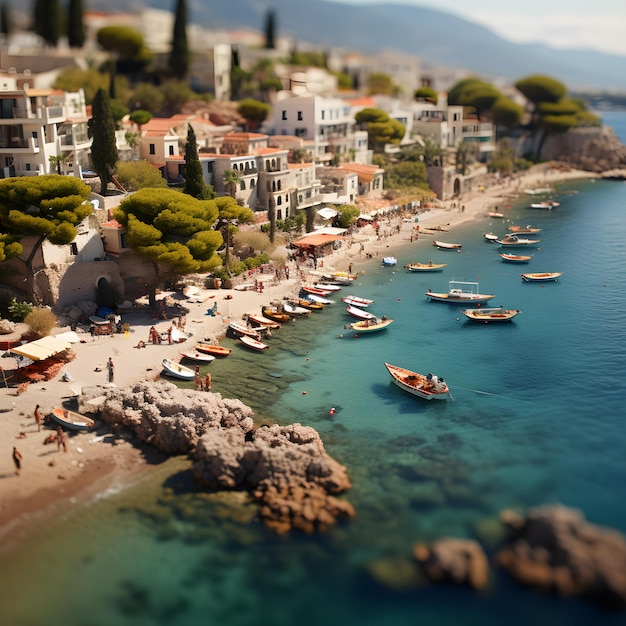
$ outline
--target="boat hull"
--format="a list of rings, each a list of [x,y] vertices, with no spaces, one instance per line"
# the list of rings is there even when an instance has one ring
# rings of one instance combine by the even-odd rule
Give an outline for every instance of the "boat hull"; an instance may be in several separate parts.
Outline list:
[[[350,305],[346,307],[346,312],[349,314],[362,320],[373,320],[376,316],[373,314],[353,306]]]
[[[504,262],[511,263],[528,263],[532,257],[527,255],[520,255],[500,254],[500,256]]]
[[[78,432],[91,430],[94,425],[94,421],[78,413],[60,408],[55,408],[49,413],[49,417],[62,428]]]
[[[447,400],[450,396],[449,390],[446,384],[442,380],[439,384],[439,379],[434,377],[436,384],[426,376],[385,362],[385,365],[391,377],[391,381],[398,387],[414,396],[421,398],[428,401],[437,400]]]
[[[351,330],[356,334],[365,334],[378,332],[387,329],[390,324],[394,322],[394,319],[376,319],[374,320],[361,320],[361,321],[346,325],[344,328]]]
[[[553,273],[532,273],[522,274],[521,277],[524,282],[555,282],[559,279],[563,272],[555,272]]]
[[[461,312],[470,322],[491,323],[509,322],[521,312],[518,310],[506,310],[500,307],[501,308],[494,308],[472,309],[462,310]]]
[[[208,363],[212,362],[216,357],[210,354],[197,351],[189,351],[181,353],[181,358],[187,360],[199,362]]]
[[[195,372],[191,369],[174,362],[169,359],[163,359],[162,363],[163,369],[167,375],[178,379],[187,381],[194,380],[195,376]]]
[[[433,241],[433,246],[434,246],[439,249],[446,250],[459,250],[462,248],[462,244],[454,243],[441,242],[436,240]]]
[[[263,351],[269,349],[269,345],[244,335],[239,338],[239,340],[242,344],[251,349],[257,351]]]
[[[451,295],[448,293],[441,293],[427,292],[426,296],[429,301],[444,302],[454,304],[482,303],[490,300],[495,297],[495,294],[472,294],[457,296],[459,295]]]
[[[410,272],[435,272],[442,271],[448,264],[439,264],[427,263],[429,264],[421,263],[411,263],[404,266]]]
[[[201,343],[198,343],[195,348],[197,351],[220,357],[225,357],[231,354],[232,349],[217,345]]]

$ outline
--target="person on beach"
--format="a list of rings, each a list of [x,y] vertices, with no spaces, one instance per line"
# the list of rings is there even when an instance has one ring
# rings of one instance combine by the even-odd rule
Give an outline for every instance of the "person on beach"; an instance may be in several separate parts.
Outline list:
[[[172,341],[172,326],[170,326],[167,331],[167,336],[168,344],[171,345]]]
[[[34,411],[34,416],[38,429],[39,432],[41,429],[42,416],[40,410],[39,411],[40,406],[41,405],[37,404]]]
[[[195,391],[197,391],[201,389],[201,383],[200,366],[196,364],[195,373]]]
[[[204,380],[204,390],[207,391],[207,392],[211,390],[212,379],[211,374],[207,373]]]
[[[57,450],[60,450],[62,446],[64,452],[67,452],[67,447],[65,433],[60,425],[57,428]]]
[[[22,456],[18,449],[14,446],[13,449],[12,456],[14,464],[16,469],[15,474],[19,475],[21,467]]]
[[[111,357],[109,357],[108,364],[107,363],[108,373],[108,382],[112,383],[114,379],[114,365]]]

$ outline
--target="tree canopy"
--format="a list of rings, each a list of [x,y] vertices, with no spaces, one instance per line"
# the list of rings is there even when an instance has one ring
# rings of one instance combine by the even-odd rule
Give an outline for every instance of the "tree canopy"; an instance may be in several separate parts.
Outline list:
[[[375,72],[370,74],[367,80],[368,95],[380,94],[385,95],[392,95],[394,90],[392,79],[389,75],[381,72]]]
[[[566,87],[560,81],[548,76],[537,74],[520,79],[515,84],[516,89],[522,93],[528,100],[536,105],[542,102],[557,102],[566,96],[567,91]]]
[[[356,222],[361,212],[357,206],[348,204],[343,204],[336,207],[338,214],[335,219],[340,228],[347,228]]]
[[[414,90],[414,100],[424,100],[433,104],[437,104],[438,100],[438,93],[435,89],[428,87],[422,87]]]
[[[497,125],[506,127],[511,129],[517,127],[521,122],[524,112],[522,107],[511,99],[505,96],[499,96],[493,103],[490,111],[493,122]]]
[[[379,109],[371,108],[366,108],[355,114],[355,120],[360,127],[367,130],[370,147],[379,151],[383,149],[385,144],[399,144],[404,136],[405,130],[405,126],[397,120],[390,118],[386,112]]]
[[[127,191],[132,192],[146,187],[153,188],[163,188],[167,187],[167,183],[159,171],[152,164],[145,160],[140,160],[136,161],[121,161],[116,164],[116,178]]]
[[[238,106],[238,111],[240,115],[245,118],[247,129],[257,129],[266,119],[271,109],[270,105],[255,99],[249,98],[241,101]]]
[[[204,181],[202,166],[199,157],[195,133],[192,126],[189,123],[188,128],[187,141],[185,147],[185,181],[183,189],[184,193],[198,199],[210,199],[211,195]]]

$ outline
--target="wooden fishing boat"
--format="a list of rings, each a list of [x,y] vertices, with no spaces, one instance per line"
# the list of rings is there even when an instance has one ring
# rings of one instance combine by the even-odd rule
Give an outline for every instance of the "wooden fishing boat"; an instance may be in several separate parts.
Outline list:
[[[377,319],[375,315],[367,311],[361,309],[357,307],[349,305],[346,309],[347,313],[353,316],[363,320],[370,320]]]
[[[243,343],[247,347],[257,351],[261,351],[269,349],[269,345],[266,344],[260,341],[258,341],[250,337],[244,335],[244,336],[239,337],[239,341]]]
[[[228,326],[228,329],[237,337],[244,336],[248,336],[254,339],[258,340],[262,339],[259,330],[251,328],[247,326],[243,323],[235,321],[231,321]]]
[[[543,273],[526,273],[521,275],[523,282],[542,282],[557,281],[562,274],[562,272],[545,272]]]
[[[544,201],[536,203],[531,203],[530,207],[534,209],[538,209],[551,210],[556,207],[560,206],[560,203],[553,201]]]
[[[465,309],[460,311],[468,320],[485,323],[496,322],[506,322],[510,321],[521,312],[520,310],[506,309],[502,307],[496,308],[479,308]]]
[[[532,256],[530,255],[517,255],[504,253],[500,253],[499,257],[500,256],[504,262],[513,263],[527,263],[531,260]]]
[[[380,331],[385,329],[395,321],[384,316],[381,318],[367,319],[345,325],[344,328],[354,331],[355,334],[371,333]]]
[[[445,400],[451,397],[448,386],[443,379],[430,373],[426,376],[401,367],[395,366],[385,362],[384,364],[391,376],[391,380],[395,385],[413,395],[426,400]]]
[[[485,233],[483,236],[485,240],[489,242],[489,243],[493,243],[497,241],[498,240],[498,236],[493,233]]]
[[[280,311],[277,307],[271,306],[263,306],[262,309],[262,315],[270,320],[282,323],[286,322],[291,320],[291,316],[287,313],[283,311]],[[260,337],[252,337],[258,340],[260,340]]]
[[[445,263],[435,263],[434,264],[432,260],[427,263],[415,262],[415,261],[405,265],[404,267],[410,272],[432,272],[441,271],[448,265]]]
[[[446,293],[437,293],[433,292],[429,289],[425,295],[429,301],[447,302],[452,304],[477,303],[486,302],[496,296],[493,294],[483,294],[479,293],[479,283],[473,282],[449,281],[449,291]]]
[[[308,293],[305,299],[309,300],[313,302],[321,304],[325,306],[328,305],[333,304],[335,301],[313,293]]]
[[[163,369],[167,375],[180,379],[189,381],[190,380],[194,380],[195,376],[195,371],[172,360],[165,357],[162,361]]]
[[[294,317],[310,316],[312,310],[287,301],[282,304],[283,309],[289,316]]]
[[[509,231],[515,234],[536,234],[541,232],[542,228],[534,228],[529,225],[525,226],[513,225],[508,227]]]
[[[48,417],[63,428],[74,431],[84,431],[91,430],[95,424],[94,420],[81,414],[61,407],[56,407],[48,415]]]
[[[496,211],[490,211],[487,215],[491,218],[503,218],[504,216],[504,214]]]
[[[195,350],[216,356],[217,357],[226,357],[232,353],[232,349],[222,346],[216,344],[212,344],[201,342],[195,345]]]
[[[433,240],[433,244],[436,248],[444,250],[459,250],[462,248],[462,244],[454,243],[449,243],[436,240]]]
[[[344,286],[349,285],[357,278],[357,276],[348,272],[335,271],[331,273],[324,276],[323,281],[326,282]]]
[[[295,301],[298,305],[313,311],[322,311],[325,305],[319,302],[315,302],[306,298],[300,298]]]
[[[382,262],[382,266],[395,266],[397,263],[397,258],[392,256],[386,256],[388,257],[383,257]]]
[[[539,195],[546,194],[552,192],[552,188],[546,187],[542,188],[524,189],[524,193],[525,193],[529,195]]]
[[[533,246],[540,243],[540,239],[533,239],[521,238],[514,234],[508,234],[502,239],[496,242],[502,247],[512,248],[517,247],[524,247]]]
[[[332,283],[318,282],[313,286],[327,292],[326,296],[327,295],[341,290],[343,286]]]
[[[282,326],[280,323],[269,319],[259,314],[250,313],[246,315],[247,320],[256,324],[272,330],[278,329]]]
[[[213,355],[195,350],[188,350],[180,354],[181,359],[186,359],[192,361],[199,362],[208,363],[214,360],[216,358]]]
[[[371,299],[361,298],[353,295],[349,295],[342,298],[341,299],[342,302],[349,305],[358,307],[363,308],[367,308],[375,302]]]
[[[333,291],[324,289],[318,286],[302,285],[301,290],[305,293],[324,297],[331,294]]]

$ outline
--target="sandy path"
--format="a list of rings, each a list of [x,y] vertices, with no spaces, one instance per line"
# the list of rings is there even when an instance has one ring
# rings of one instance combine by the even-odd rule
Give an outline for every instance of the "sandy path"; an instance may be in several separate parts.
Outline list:
[[[94,337],[84,330],[80,336],[82,341],[72,347],[76,357],[54,380],[30,385],[25,393],[17,395],[14,388],[0,388],[0,500],[0,531],[10,529],[18,518],[40,511],[54,503],[69,502],[77,494],[102,489],[115,480],[126,479],[146,466],[145,456],[124,440],[110,436],[101,438],[90,432],[68,437],[67,453],[57,449],[56,444],[43,445],[43,439],[53,431],[44,427],[39,432],[32,414],[39,403],[44,413],[61,404],[62,400],[72,394],[71,388],[107,383],[107,361],[110,356],[115,364],[114,384],[124,386],[141,380],[157,378],[161,371],[161,361],[165,356],[177,360],[181,351],[194,343],[153,345],[148,343],[149,328],[154,324],[159,332],[165,332],[172,322],[164,320],[157,322],[145,314],[132,314],[122,318],[131,324],[131,333]],[[268,274],[256,275],[265,283],[264,293],[230,290],[203,290],[192,300],[179,300],[188,310],[185,330],[193,332],[193,339],[218,338],[225,334],[227,322],[249,312],[260,312],[261,305],[296,293],[300,285],[295,267],[291,265],[290,279],[276,284]],[[467,221],[483,217],[496,206],[503,208],[515,194],[526,188],[541,187],[567,179],[593,177],[587,172],[550,170],[547,166],[538,166],[518,178],[463,198],[456,203],[437,203],[436,207],[419,215],[420,230],[439,227],[449,230]],[[379,240],[371,227],[362,228],[337,251],[323,259],[323,267],[347,270],[351,262],[356,272],[359,264],[369,260],[368,255],[382,257],[393,253],[394,247],[410,243],[414,234],[414,220],[397,217],[380,223],[382,236]],[[15,444],[23,456],[21,474],[16,477],[11,450]],[[205,315],[206,310],[217,301],[219,314],[214,317]],[[0,363],[6,369],[14,368],[14,360],[3,358]],[[66,370],[73,378],[73,382],[62,382],[61,377]],[[421,236],[417,245],[422,249],[425,239],[429,244],[433,237]],[[135,348],[139,341],[146,342],[146,349]]]

